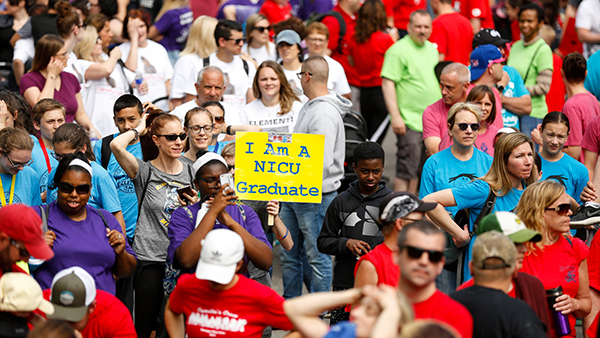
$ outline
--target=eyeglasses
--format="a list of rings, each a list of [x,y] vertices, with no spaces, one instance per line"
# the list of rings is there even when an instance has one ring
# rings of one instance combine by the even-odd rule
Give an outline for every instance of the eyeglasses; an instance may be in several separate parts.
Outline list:
[[[53,151],[51,151],[51,156],[56,159],[56,160],[60,162],[63,158],[63,157],[67,155],[68,154],[60,154],[56,153],[53,149]]]
[[[428,253],[428,258],[431,263],[437,263],[441,261],[444,256],[444,252],[441,251],[427,250],[411,246],[406,245],[401,247],[403,248],[401,249],[407,249],[408,256],[413,259],[419,259],[425,251],[426,252]]]
[[[67,52],[63,52],[65,53],[57,54],[54,56],[66,58],[67,57],[69,53]]]
[[[326,41],[325,39],[315,38],[308,38],[306,39],[308,42],[317,43],[325,43]]]
[[[235,169],[235,165],[228,165],[227,168],[228,166],[228,171],[234,170]]]
[[[71,194],[75,189],[77,193],[77,194],[82,195],[88,194],[90,192],[91,186],[88,184],[86,184],[75,186],[65,182],[61,182],[60,184],[59,182],[58,188],[61,192],[67,194]]]
[[[205,182],[209,187],[210,188],[217,188],[220,183],[220,181],[218,179],[214,178],[205,179],[199,176],[198,175],[198,179]]]
[[[17,162],[13,161],[8,155],[7,153],[4,153],[4,155],[8,160],[12,168],[15,168],[28,166],[32,164],[33,163],[33,159],[31,158],[26,162],[25,163]]]
[[[224,117],[222,116],[214,116],[214,121],[218,123],[223,123],[224,121]]]
[[[19,250],[19,255],[22,257],[30,257],[30,255],[27,249],[26,248],[21,246],[18,242],[13,239],[10,239],[10,243],[14,246]]]
[[[308,74],[309,76],[313,76],[313,74],[309,72],[303,71],[305,72],[300,72],[296,74],[299,80],[300,79],[301,81],[303,74],[307,73],[305,74]]]
[[[565,204],[561,204],[554,208],[545,208],[545,210],[553,210],[557,212],[558,214],[562,215],[566,215],[569,211],[571,208],[570,204],[566,203]]]
[[[204,126],[199,125],[195,125],[191,127],[189,127],[189,128],[193,134],[199,134],[201,130],[204,130],[205,133],[209,133],[212,132],[213,128],[214,128],[213,125],[202,125]]]
[[[181,133],[181,134],[159,135],[155,135],[158,137],[163,137],[168,141],[172,142],[177,140],[178,137],[181,141],[183,141],[187,138],[187,134],[185,133]]]
[[[472,131],[478,131],[480,127],[480,124],[478,123],[474,123],[470,124],[466,123],[457,123],[456,125],[458,126],[461,131],[465,131],[470,127]]]
[[[271,30],[271,26],[263,27],[255,26],[257,27],[253,27],[253,30],[256,30],[260,32],[260,33],[264,33],[265,31],[269,31]]]
[[[241,42],[243,45],[245,38],[241,38],[237,39],[228,38],[225,40],[230,41],[234,41],[236,45],[239,45]]]

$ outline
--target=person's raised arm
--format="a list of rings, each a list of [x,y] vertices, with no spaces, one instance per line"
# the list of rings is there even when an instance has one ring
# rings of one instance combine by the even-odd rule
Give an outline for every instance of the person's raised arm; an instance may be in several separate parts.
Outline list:
[[[53,56],[50,61],[46,69],[47,71],[46,80],[44,86],[41,91],[37,87],[33,86],[26,89],[23,96],[29,102],[32,107],[39,101],[42,99],[48,98],[53,99],[56,84],[59,79],[60,74],[66,66],[66,62],[64,62]]]
[[[280,244],[285,250],[289,250],[293,247],[294,243],[291,235],[288,229],[285,225],[279,216],[280,204],[277,200],[273,200],[268,202],[267,207],[267,213],[274,217],[274,223],[272,229]]]
[[[111,141],[110,146],[111,150],[120,166],[131,179],[134,179],[137,175],[139,167],[137,160],[137,158],[126,149],[130,142],[131,142],[139,136],[140,137],[146,134],[147,132],[146,124],[147,114],[144,114],[138,123],[138,125],[133,132],[132,130],[122,133]]]
[[[109,59],[103,62],[96,62],[88,67],[85,73],[85,77],[86,81],[93,80],[97,80],[105,78],[111,74],[122,55],[119,47],[115,47],[110,53]]]
[[[129,18],[128,24],[126,28],[128,32],[130,39],[130,49],[129,54],[126,60],[125,65],[130,71],[134,72],[137,70],[138,56],[138,49],[139,41],[138,43],[139,38],[138,27],[142,21],[136,18]]]
[[[469,224],[467,224],[462,227],[456,224],[445,209],[447,207],[456,206],[456,202],[452,192],[449,188],[444,190],[439,191],[426,196],[423,199],[424,202],[434,202],[439,204],[435,208],[427,213],[427,214],[433,222],[451,235],[454,239],[458,247],[466,246],[470,241],[469,228]]]

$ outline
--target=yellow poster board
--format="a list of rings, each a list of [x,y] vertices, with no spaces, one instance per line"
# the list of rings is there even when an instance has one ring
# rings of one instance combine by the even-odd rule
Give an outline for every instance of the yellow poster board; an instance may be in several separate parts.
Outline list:
[[[321,203],[325,135],[321,135],[269,132],[236,132],[235,161],[235,186],[236,194],[240,199],[265,201],[274,200],[286,202]]]

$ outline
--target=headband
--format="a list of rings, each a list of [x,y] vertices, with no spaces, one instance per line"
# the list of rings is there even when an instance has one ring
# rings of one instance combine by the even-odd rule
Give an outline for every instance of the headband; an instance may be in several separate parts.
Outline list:
[[[80,159],[76,158],[71,161],[68,167],[74,166],[78,166],[84,168],[92,177],[92,167],[87,163]]]
[[[213,152],[208,152],[198,158],[194,163],[192,167],[193,168],[194,176],[196,175],[199,169],[200,169],[209,162],[213,160],[215,160],[221,162],[226,167],[228,166],[224,158],[221,156]]]

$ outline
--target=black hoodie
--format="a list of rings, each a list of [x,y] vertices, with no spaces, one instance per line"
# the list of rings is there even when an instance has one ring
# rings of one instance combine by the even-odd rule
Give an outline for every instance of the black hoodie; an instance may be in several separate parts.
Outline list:
[[[323,253],[336,256],[334,269],[333,284],[334,288],[345,289],[353,287],[354,283],[354,270],[357,259],[345,246],[349,239],[361,240],[368,243],[372,249],[383,242],[381,231],[372,217],[379,218],[379,205],[383,198],[392,192],[383,181],[380,182],[378,190],[369,196],[364,196],[359,192],[358,181],[353,181],[347,191],[338,195],[331,203],[327,211],[320,234],[317,239],[318,250]],[[368,208],[367,213],[362,205]]]

